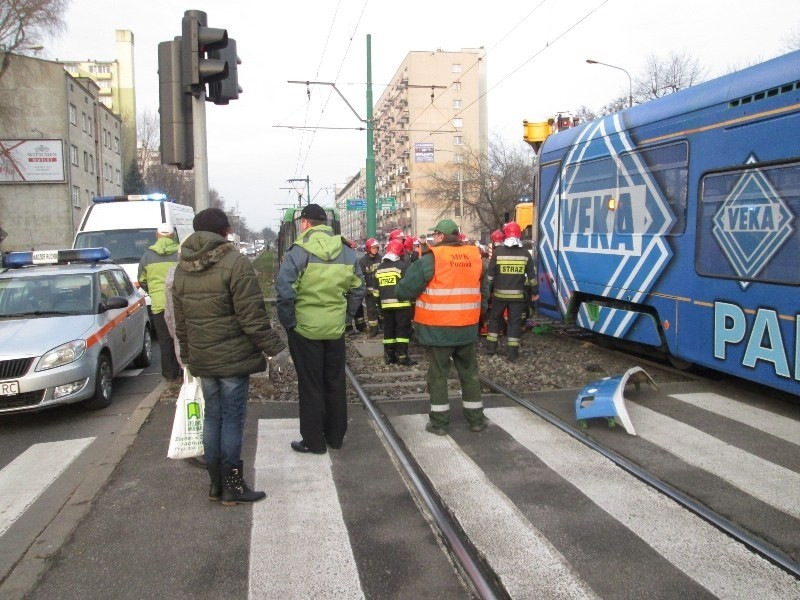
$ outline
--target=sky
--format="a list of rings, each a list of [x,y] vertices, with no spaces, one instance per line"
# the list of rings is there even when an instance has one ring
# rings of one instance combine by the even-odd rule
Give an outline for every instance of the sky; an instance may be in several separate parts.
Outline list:
[[[225,107],[206,103],[209,184],[223,196],[227,207],[239,211],[252,230],[277,227],[282,208],[296,201],[295,180],[309,178],[311,200],[323,205],[333,203],[335,186],[344,184],[366,164],[366,132],[346,103],[327,86],[312,86],[310,99],[304,85],[288,84],[289,80],[333,82],[363,120],[366,116],[366,37],[370,35],[374,101],[378,98],[409,51],[448,50],[483,47],[487,53],[489,134],[522,146],[522,120],[542,121],[559,111],[576,111],[582,104],[594,110],[628,92],[628,79],[622,71],[584,62],[589,58],[626,69],[634,78],[643,70],[647,56],[666,58],[671,53],[686,53],[697,59],[710,78],[786,53],[790,36],[800,30],[800,10],[796,0],[761,0],[749,3],[726,0],[496,0],[492,2],[428,0],[298,0],[263,3],[250,0],[210,0],[191,4],[170,0],[139,2],[112,0],[72,0],[65,16],[67,31],[58,38],[44,41],[40,58],[57,60],[115,60],[115,29],[128,29],[134,33],[137,113],[158,113],[157,45],[181,35],[181,20],[186,9],[206,11],[209,27],[226,28],[240,55],[239,82],[244,94]]]

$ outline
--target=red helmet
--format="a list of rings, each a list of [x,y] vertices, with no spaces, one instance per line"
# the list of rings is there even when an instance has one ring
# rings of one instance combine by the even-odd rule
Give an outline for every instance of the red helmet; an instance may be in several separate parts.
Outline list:
[[[393,239],[388,242],[386,248],[386,252],[394,254],[398,256],[402,256],[404,251],[404,247],[403,242],[398,239]]]
[[[365,244],[365,248],[367,251],[374,246],[379,246],[379,244],[375,238],[370,238],[366,240]]]
[[[494,243],[502,243],[505,239],[505,235],[502,230],[496,230],[491,233],[491,241]]]
[[[391,231],[389,235],[389,239],[390,241],[398,238],[403,239],[405,239],[405,235],[403,231],[400,229],[396,229],[392,231]]]
[[[510,237],[517,238],[521,238],[521,230],[519,225],[516,222],[512,221],[505,224],[503,228],[503,233],[506,238]]]
[[[460,242],[465,242],[468,240],[468,236],[467,235],[463,233],[459,233],[458,236],[458,238]]]
[[[410,252],[413,250],[413,238],[409,237],[406,237],[403,242],[404,247],[405,251]]]

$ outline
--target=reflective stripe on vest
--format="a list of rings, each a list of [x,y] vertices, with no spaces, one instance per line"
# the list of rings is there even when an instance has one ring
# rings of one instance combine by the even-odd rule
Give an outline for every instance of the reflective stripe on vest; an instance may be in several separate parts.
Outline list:
[[[479,248],[471,245],[435,247],[430,248],[434,256],[434,275],[424,292],[417,298],[414,320],[422,324],[436,326],[466,326],[478,323],[481,309],[481,295],[480,284],[482,265]]]

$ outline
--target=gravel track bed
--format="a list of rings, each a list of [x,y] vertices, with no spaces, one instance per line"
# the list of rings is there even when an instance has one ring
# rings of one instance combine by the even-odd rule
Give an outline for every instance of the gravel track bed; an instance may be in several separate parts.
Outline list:
[[[609,376],[621,374],[635,366],[642,366],[642,361],[636,357],[609,350],[586,340],[569,337],[555,330],[546,334],[527,332],[523,335],[519,360],[513,363],[505,357],[505,338],[501,336],[498,354],[489,357],[485,351],[485,339],[480,340],[479,365],[481,374],[503,386],[521,394],[542,391],[566,389],[580,389],[590,382]],[[370,341],[380,343],[381,337],[369,338],[364,332],[347,337],[347,361],[352,371],[358,376],[367,393],[379,399],[394,399],[427,397],[424,380],[427,367],[425,348],[412,342],[410,356],[420,364],[412,366],[385,365],[382,357],[364,358],[356,351],[359,343]],[[297,401],[297,382],[295,370],[290,366],[284,373],[251,377],[250,402]],[[648,364],[643,367],[656,383],[684,381],[689,377],[670,369],[661,369]],[[352,386],[348,385],[348,402],[359,403],[358,398]],[[458,391],[458,384],[455,379],[451,384],[451,390]]]

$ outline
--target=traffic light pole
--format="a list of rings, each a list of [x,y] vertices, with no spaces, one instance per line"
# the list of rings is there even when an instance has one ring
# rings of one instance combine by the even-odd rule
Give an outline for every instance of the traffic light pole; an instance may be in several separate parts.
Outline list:
[[[199,94],[192,96],[193,135],[194,139],[194,176],[195,198],[195,208],[197,212],[209,208],[209,184],[208,171],[205,93],[201,91]]]

